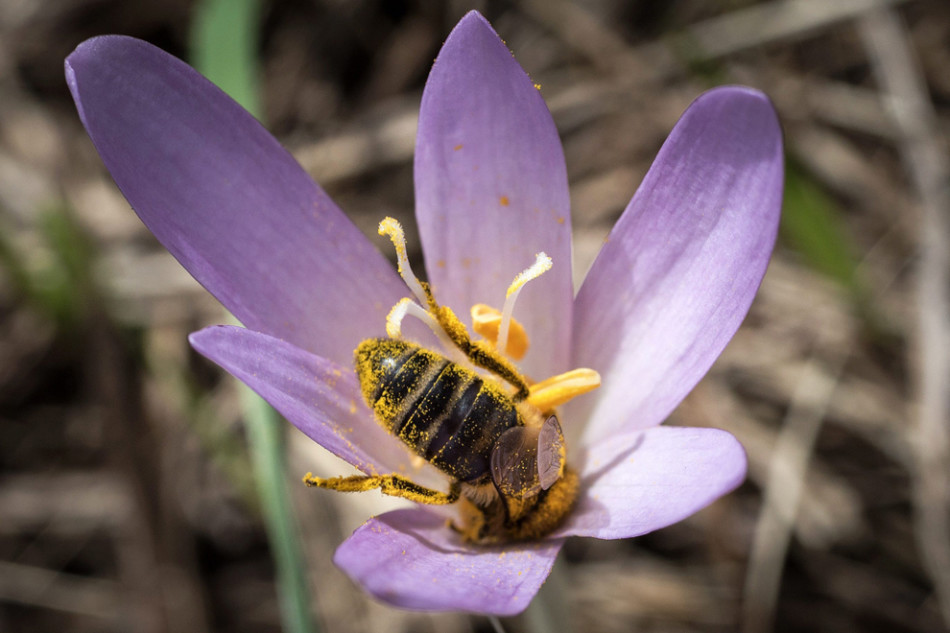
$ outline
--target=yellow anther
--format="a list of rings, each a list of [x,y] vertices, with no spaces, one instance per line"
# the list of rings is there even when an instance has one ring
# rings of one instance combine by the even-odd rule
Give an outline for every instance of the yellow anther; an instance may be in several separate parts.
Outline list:
[[[519,291],[527,282],[536,278],[551,269],[553,263],[550,257],[543,252],[536,254],[536,260],[534,264],[517,275],[508,288],[506,294],[506,298]]]
[[[592,369],[586,368],[578,368],[547,379],[531,385],[527,402],[543,412],[550,411],[556,407],[567,402],[575,397],[590,391],[600,386],[601,382],[599,373]]]
[[[493,344],[497,343],[502,317],[502,313],[496,309],[484,304],[477,304],[471,307],[472,322],[474,331]],[[524,328],[516,319],[511,318],[507,344],[504,353],[509,357],[515,360],[521,360],[529,347],[529,340]]]

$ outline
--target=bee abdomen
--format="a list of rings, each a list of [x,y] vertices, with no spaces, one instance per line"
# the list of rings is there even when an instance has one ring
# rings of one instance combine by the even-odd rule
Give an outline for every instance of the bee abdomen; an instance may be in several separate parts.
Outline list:
[[[386,357],[379,361],[379,380],[368,400],[378,417],[393,434],[402,436],[407,422],[416,412],[426,393],[430,390],[448,361],[421,348],[413,347],[408,353]]]
[[[419,455],[458,480],[473,483],[488,476],[491,451],[497,438],[506,430],[520,423],[518,414],[511,399],[498,387],[481,379],[477,374],[451,362],[439,355],[412,344],[390,339],[379,339],[365,342],[357,350],[357,369],[365,398],[381,422]]]
[[[406,417],[403,424],[396,432],[403,440],[428,460],[443,446],[467,415],[480,387],[479,381],[450,363],[446,362],[415,403],[415,407]]]
[[[432,445],[426,457],[439,468],[462,481],[474,483],[489,475],[491,452],[499,436],[508,429],[519,424],[519,416],[512,402],[500,389],[475,377],[464,398],[464,406],[454,407],[440,430],[441,443]]]

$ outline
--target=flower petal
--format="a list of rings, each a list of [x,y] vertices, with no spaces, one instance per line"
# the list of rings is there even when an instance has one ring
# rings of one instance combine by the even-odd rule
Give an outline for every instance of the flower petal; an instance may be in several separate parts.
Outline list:
[[[588,536],[605,539],[628,538],[644,534],[675,523],[691,515],[737,487],[745,477],[747,461],[743,448],[731,434],[717,429],[661,426],[607,437],[589,447],[581,474],[582,492],[576,508],[555,536]]]
[[[729,87],[710,91],[699,97],[681,117],[603,248],[581,288],[575,303],[574,364],[599,370],[603,383],[595,403],[582,413],[580,401],[571,413],[591,421],[585,432],[585,440],[603,437],[623,428],[642,428],[660,424],[711,366],[743,320],[766,269],[776,236],[782,196],[783,164],[781,131],[773,107],[765,96],[749,88]]]
[[[141,219],[175,257],[247,327],[282,338],[339,363],[350,363],[355,346],[366,336],[383,335],[387,310],[408,292],[391,267],[277,141],[246,111],[186,64],[145,42],[122,36],[102,36],[84,42],[66,60],[66,74],[79,114],[105,165]]]
[[[446,519],[421,509],[406,509],[386,513],[367,522],[336,550],[334,562],[372,595],[386,603],[403,608],[436,611],[457,610],[504,616],[517,614],[526,608],[548,575],[564,539],[558,539],[494,547],[478,547],[462,543],[446,523]]]
[[[527,285],[520,296],[514,315],[525,326],[533,344],[521,366],[528,373],[542,378],[567,370],[572,298],[570,212],[565,161],[557,130],[538,90],[484,18],[474,11],[464,17],[449,36],[433,66],[422,99],[415,158],[416,213],[429,277],[439,302],[448,305],[470,325],[469,308],[479,302],[501,309],[507,287],[516,275],[534,262],[536,253],[544,251],[553,259],[554,269]]]
[[[359,385],[353,370],[309,353],[281,340],[256,332],[233,326],[213,326],[192,334],[188,339],[196,350],[248,385],[311,439],[366,473],[412,472],[411,456],[407,448],[373,420],[373,415],[363,403]]]

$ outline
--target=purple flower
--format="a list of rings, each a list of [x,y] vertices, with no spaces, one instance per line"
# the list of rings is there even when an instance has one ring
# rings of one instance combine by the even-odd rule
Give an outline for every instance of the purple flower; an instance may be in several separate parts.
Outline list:
[[[740,324],[764,274],[777,232],[783,174],[781,133],[773,108],[760,92],[735,86],[708,91],[696,100],[678,122],[575,296],[572,285],[570,215],[565,162],[555,127],[541,95],[485,20],[473,11],[453,30],[436,61],[423,94],[415,159],[416,212],[429,279],[439,302],[462,316],[477,302],[498,306],[511,279],[544,250],[554,262],[552,270],[523,287],[516,314],[533,342],[519,369],[539,379],[578,367],[594,368],[602,376],[602,387],[561,407],[560,420],[568,439],[568,463],[582,480],[577,504],[561,526],[541,540],[486,546],[464,543],[428,505],[399,510],[370,519],[336,550],[335,563],[377,598],[404,608],[514,614],[524,609],[541,586],[567,536],[626,539],[678,522],[738,486],[747,470],[744,452],[732,435],[716,429],[659,426],[711,366]],[[192,346],[252,387],[309,437],[367,473],[409,473],[418,483],[438,486],[433,467],[417,470],[406,447],[377,423],[362,397],[353,366],[354,349],[365,338],[385,336],[387,311],[409,292],[401,278],[282,147],[246,112],[184,63],[139,40],[106,35],[84,42],[66,61],[66,76],[81,118],[109,171],[139,216],[171,253],[248,328],[216,326],[191,335]],[[427,331],[406,329],[422,340]]]

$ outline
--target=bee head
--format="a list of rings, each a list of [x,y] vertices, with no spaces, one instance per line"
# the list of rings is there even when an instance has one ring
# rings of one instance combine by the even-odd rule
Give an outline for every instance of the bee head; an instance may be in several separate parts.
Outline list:
[[[417,346],[401,340],[385,338],[375,338],[364,340],[355,351],[355,365],[357,374],[365,400],[372,405],[379,397],[383,387],[401,367],[406,359],[413,353]]]

